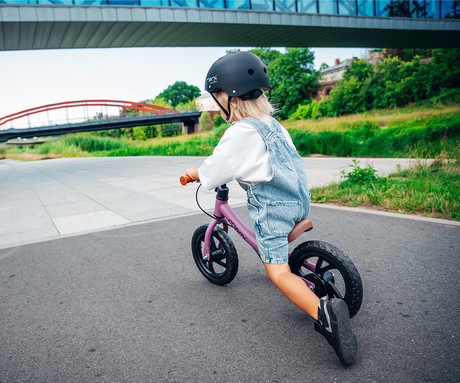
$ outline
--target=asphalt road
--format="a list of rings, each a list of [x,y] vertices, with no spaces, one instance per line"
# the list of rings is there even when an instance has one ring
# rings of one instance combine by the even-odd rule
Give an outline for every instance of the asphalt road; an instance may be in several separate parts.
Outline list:
[[[300,239],[321,239],[334,244],[349,254],[362,275],[365,296],[362,309],[351,321],[359,342],[359,359],[353,367],[344,369],[325,340],[313,330],[312,321],[283,297],[267,279],[257,255],[236,235],[231,233],[239,252],[240,270],[234,281],[225,287],[214,286],[200,275],[191,256],[190,239],[195,228],[207,220],[200,214],[4,249],[0,249],[0,382],[404,382],[457,382],[460,375],[459,343],[459,264],[460,226],[324,208],[314,206],[310,216],[316,228]],[[247,212],[243,207],[235,209],[248,222]]]

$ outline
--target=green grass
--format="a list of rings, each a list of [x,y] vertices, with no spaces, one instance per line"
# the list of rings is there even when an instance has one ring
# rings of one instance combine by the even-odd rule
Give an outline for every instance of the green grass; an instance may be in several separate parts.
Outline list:
[[[320,154],[334,156],[359,157],[387,157],[432,158],[444,152],[453,153],[459,151],[460,129],[460,114],[455,115],[427,116],[423,119],[415,118],[394,121],[388,126],[381,128],[376,122],[368,120],[349,122],[346,129],[338,130],[331,130],[289,129],[293,141],[301,155]]]
[[[443,153],[455,153],[459,151],[460,131],[460,103],[447,106],[440,105],[429,108],[425,105],[421,105],[389,110],[380,110],[342,117],[317,120],[289,121],[281,121],[289,131],[295,144],[301,155],[319,154],[333,156],[364,157],[401,157],[432,158]],[[65,136],[56,141],[48,142],[38,147],[26,149],[7,149],[7,153],[32,153],[65,157],[88,156],[134,156],[145,155],[206,156],[212,153],[223,131],[218,130],[194,135],[153,139],[145,141],[135,141],[124,138],[113,138],[87,133]]]
[[[356,169],[355,176],[340,184],[312,190],[314,202],[338,203],[353,206],[372,206],[385,210],[460,220],[460,182],[459,178],[460,138],[460,103],[455,105],[430,107],[422,105],[389,110],[380,110],[349,116],[319,120],[289,121],[281,122],[288,129],[301,155],[320,154],[334,156],[359,157],[440,158],[452,160],[438,160],[430,167],[421,164],[416,169],[403,171],[385,178],[374,179],[372,169]],[[221,129],[210,132],[187,136],[168,137],[139,141],[99,136],[88,133],[65,136],[58,140],[49,142],[33,148],[14,148],[1,146],[0,157],[31,159],[31,155],[44,158],[94,156],[209,156],[223,133]]]
[[[339,184],[335,184],[330,186],[312,189],[312,202],[323,203],[331,203],[352,206],[372,206],[383,210],[404,213],[419,214],[424,216],[460,220],[460,167],[458,159],[452,160],[438,159],[430,166],[421,163],[417,167],[395,173],[388,176],[371,180],[355,180],[349,177]],[[359,174],[356,170],[359,166],[358,164],[353,172]]]
[[[377,126],[384,129],[390,126],[395,126],[415,119],[422,122],[428,119],[446,117],[460,115],[460,102],[448,105],[429,105],[417,104],[399,108],[389,109],[378,109],[357,114],[348,115],[339,117],[330,117],[318,119],[296,120],[291,120],[283,121],[283,125],[288,129],[295,129],[308,130],[317,132],[322,131],[344,131],[349,129],[358,126],[362,123],[371,122]]]
[[[51,155],[63,157],[105,156],[207,156],[211,154],[219,139],[218,136],[212,133],[189,136],[182,136],[158,139],[154,139],[147,141],[130,141],[126,139],[121,139],[84,134],[68,135],[56,141],[51,141],[32,148],[8,148],[7,151],[10,155],[14,154],[29,153],[43,155]]]

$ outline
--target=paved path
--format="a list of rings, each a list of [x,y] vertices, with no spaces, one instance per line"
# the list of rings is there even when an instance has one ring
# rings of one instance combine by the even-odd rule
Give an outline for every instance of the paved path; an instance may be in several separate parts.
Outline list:
[[[120,226],[194,213],[198,211],[194,196],[196,186],[181,187],[178,180],[188,166],[198,166],[203,162],[203,157],[119,157],[117,158],[69,158],[30,162],[21,162],[9,160],[0,160],[0,248]],[[353,161],[349,158],[305,158],[306,165],[310,186],[321,186],[340,180],[340,171],[347,168]],[[380,175],[396,171],[399,164],[403,168],[415,164],[416,160],[400,159],[361,159],[360,166],[365,167],[369,163],[379,170]],[[241,188],[234,182],[229,185],[231,189],[231,205],[245,204],[245,195]],[[212,208],[215,196],[213,192],[202,191],[199,196],[204,208]]]
[[[208,220],[201,214],[195,214],[194,186],[180,187],[178,177],[187,166],[200,164],[203,158],[103,158],[65,159],[26,163],[0,160],[0,382],[287,382],[457,382],[460,373],[458,312],[460,225],[451,222],[408,219],[392,214],[368,214],[357,210],[312,206],[310,217],[316,225],[314,231],[299,238],[291,247],[308,238],[328,241],[347,252],[361,273],[364,287],[363,307],[351,322],[360,344],[356,366],[344,370],[324,339],[312,329],[312,321],[290,303],[270,284],[256,255],[234,232],[230,234],[238,249],[240,269],[234,281],[225,287],[213,286],[198,273],[190,253],[190,238],[195,228]],[[305,158],[312,186],[339,180],[340,170],[352,162],[348,159],[324,158]],[[370,160],[383,174],[410,163],[403,160]],[[232,204],[244,204],[245,199],[237,185],[232,185]],[[203,206],[211,207],[215,193],[202,193]],[[235,207],[236,211],[246,223],[250,221],[245,207]]]
[[[313,330],[313,322],[286,299],[268,280],[256,254],[231,230],[241,263],[235,280],[223,287],[211,284],[198,272],[191,255],[190,240],[194,229],[208,220],[201,214],[79,235],[0,250],[0,382],[120,383],[125,382],[225,383],[388,382],[418,383],[423,382],[457,383],[460,375],[459,274],[460,227],[448,224],[413,220],[313,206],[310,215],[316,229],[297,240],[318,239],[330,242],[348,253],[360,272],[364,287],[363,306],[351,323],[359,342],[359,356],[355,366],[344,369],[325,340]],[[249,221],[246,207],[236,207],[236,211],[248,225]]]

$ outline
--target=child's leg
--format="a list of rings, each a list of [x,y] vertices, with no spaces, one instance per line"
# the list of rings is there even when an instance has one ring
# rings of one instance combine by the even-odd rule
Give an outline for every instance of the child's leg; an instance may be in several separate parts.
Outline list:
[[[264,263],[269,278],[284,294],[284,295],[296,305],[315,319],[316,323],[315,329],[321,333],[328,341],[332,345],[340,360],[345,366],[349,366],[355,362],[357,353],[357,341],[351,329],[348,308],[346,304],[343,300],[334,298],[330,300],[322,300],[320,309],[318,307],[319,299],[307,286],[303,280],[291,273],[288,263],[280,264],[272,264]]]
[[[304,281],[297,276],[291,273],[288,263],[278,264],[272,264],[264,263],[267,274],[269,278],[283,293],[289,300],[315,319],[318,319],[318,307],[319,299],[308,287]]]

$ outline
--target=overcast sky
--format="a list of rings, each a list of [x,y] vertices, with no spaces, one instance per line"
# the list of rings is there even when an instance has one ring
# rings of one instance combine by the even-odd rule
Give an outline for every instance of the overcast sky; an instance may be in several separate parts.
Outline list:
[[[183,81],[197,86],[202,90],[205,75],[211,64],[233,46],[224,48],[137,48],[91,49],[13,51],[0,51],[0,117],[30,108],[58,102],[91,99],[106,99],[136,101],[152,99],[175,81]],[[354,57],[363,57],[368,52],[361,48],[315,48],[315,68],[319,68],[322,62],[333,65],[336,58],[344,59]]]

